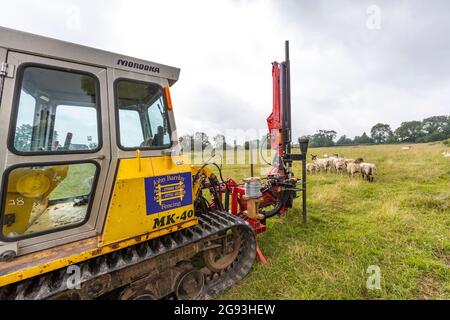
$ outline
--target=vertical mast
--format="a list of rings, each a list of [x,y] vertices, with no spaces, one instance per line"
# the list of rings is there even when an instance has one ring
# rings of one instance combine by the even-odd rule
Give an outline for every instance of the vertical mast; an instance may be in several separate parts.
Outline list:
[[[281,65],[281,79],[282,113],[282,150],[283,156],[291,154],[291,104],[290,81],[290,71],[289,48],[289,41],[285,41],[285,61]],[[289,171],[291,167],[291,163],[289,162],[287,163]]]
[[[286,116],[286,125],[285,123],[286,128],[286,132],[288,136],[287,139],[286,153],[289,154],[291,153],[291,143],[292,139],[291,134],[291,99],[290,76],[290,70],[289,47],[289,41],[285,41],[285,54],[286,76],[286,106],[285,110]]]

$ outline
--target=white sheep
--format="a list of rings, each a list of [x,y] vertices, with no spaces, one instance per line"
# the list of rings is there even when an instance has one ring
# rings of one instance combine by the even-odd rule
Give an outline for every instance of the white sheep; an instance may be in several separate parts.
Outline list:
[[[373,182],[374,176],[377,172],[376,166],[374,165],[375,164],[362,162],[362,163],[358,164],[360,165],[361,175],[363,179],[366,178],[369,182]]]
[[[326,171],[324,172],[328,172],[331,168],[332,164],[332,160],[328,158],[323,159],[321,158],[317,158],[317,155],[311,155],[312,159],[312,161],[314,161],[318,168],[318,171],[322,170],[322,169]]]
[[[356,173],[360,173],[361,172],[360,163],[364,161],[363,160],[362,158],[357,158],[359,159],[350,159],[353,161],[348,161],[347,168],[347,172],[349,176],[354,177],[355,172]]]
[[[349,163],[354,163],[355,161],[355,159],[345,158],[344,161],[347,166],[348,166]]]
[[[329,160],[331,162],[330,166],[330,170],[335,170],[336,168],[336,163],[339,161],[345,159],[341,157],[336,153],[330,156],[326,154],[324,154],[324,158]]]
[[[344,159],[340,159],[336,161],[334,161],[334,166],[336,170],[337,173],[342,173],[346,171],[347,167],[346,163],[345,163]]]
[[[349,165],[347,167],[347,172],[349,176],[354,177],[354,174],[360,172],[360,168],[359,164],[355,163],[349,163]]]
[[[306,169],[309,174],[313,174],[316,173],[317,170],[318,172],[318,168],[316,164],[312,163],[308,163],[307,165],[306,163]]]

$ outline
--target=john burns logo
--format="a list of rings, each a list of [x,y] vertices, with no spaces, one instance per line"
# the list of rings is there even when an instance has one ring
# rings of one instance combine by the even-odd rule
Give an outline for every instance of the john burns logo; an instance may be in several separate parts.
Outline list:
[[[132,68],[158,73],[160,72],[159,67],[157,67],[140,63],[135,62],[122,59],[118,59],[117,65],[126,66]]]

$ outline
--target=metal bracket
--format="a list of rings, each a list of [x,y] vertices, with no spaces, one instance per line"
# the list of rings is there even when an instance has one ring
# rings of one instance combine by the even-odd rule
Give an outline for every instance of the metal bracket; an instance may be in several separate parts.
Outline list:
[[[15,65],[6,63],[7,62],[1,62],[0,65],[0,76],[12,78],[14,77],[15,67]]]

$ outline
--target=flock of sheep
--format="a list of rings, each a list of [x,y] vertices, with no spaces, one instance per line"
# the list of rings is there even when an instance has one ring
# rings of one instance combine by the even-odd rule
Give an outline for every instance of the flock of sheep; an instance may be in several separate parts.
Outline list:
[[[362,158],[353,159],[349,159],[342,157],[340,157],[337,153],[332,156],[324,155],[324,158],[318,158],[317,155],[311,155],[312,159],[312,163],[308,163],[306,167],[309,174],[313,174],[317,172],[323,171],[327,172],[335,172],[339,174],[347,172],[349,176],[354,177],[355,174],[360,173],[362,178],[370,182],[373,182],[374,176],[377,171],[375,164],[365,162]]]

